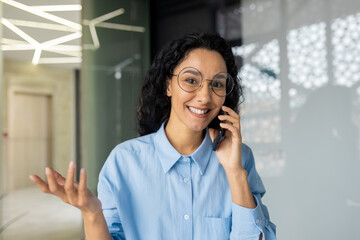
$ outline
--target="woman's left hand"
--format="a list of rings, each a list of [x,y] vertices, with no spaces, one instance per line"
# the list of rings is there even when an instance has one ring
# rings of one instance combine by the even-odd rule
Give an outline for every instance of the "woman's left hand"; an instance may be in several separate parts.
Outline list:
[[[227,173],[238,173],[243,171],[242,162],[241,151],[242,139],[241,132],[240,117],[235,111],[228,107],[222,105],[222,110],[229,115],[219,115],[218,117],[221,122],[219,126],[226,130],[225,133],[225,138],[219,145],[216,151],[216,155],[220,163],[223,167]],[[209,134],[213,142],[220,130],[209,129]]]

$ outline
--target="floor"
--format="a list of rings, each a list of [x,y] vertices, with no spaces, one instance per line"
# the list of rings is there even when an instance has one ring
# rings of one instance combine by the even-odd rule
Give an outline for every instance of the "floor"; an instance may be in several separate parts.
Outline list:
[[[42,193],[40,190],[35,187],[15,191],[4,196],[1,200],[1,215],[0,240],[49,240],[78,240],[83,239],[82,234],[82,223],[81,214],[79,210],[63,202],[57,198],[51,195]]]

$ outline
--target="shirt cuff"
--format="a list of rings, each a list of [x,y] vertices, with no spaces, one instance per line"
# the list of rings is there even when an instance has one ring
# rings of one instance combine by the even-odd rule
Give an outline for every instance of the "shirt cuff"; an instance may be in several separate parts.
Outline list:
[[[254,198],[257,206],[253,209],[246,208],[238,205],[232,202],[232,233],[236,235],[258,236],[260,232],[264,233],[265,223],[265,218],[261,208],[259,201],[255,195]]]

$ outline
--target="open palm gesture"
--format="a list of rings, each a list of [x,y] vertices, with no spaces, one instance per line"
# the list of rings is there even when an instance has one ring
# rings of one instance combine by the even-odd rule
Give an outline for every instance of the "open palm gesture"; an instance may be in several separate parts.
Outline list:
[[[100,200],[87,188],[86,181],[86,173],[85,169],[81,169],[79,183],[74,182],[75,168],[76,167],[74,162],[70,162],[66,177],[65,179],[62,175],[50,168],[46,168],[45,170],[47,181],[47,183],[38,176],[36,175],[30,175],[30,179],[39,187],[42,192],[47,193],[54,195],[58,197],[63,201],[71,205],[80,209],[83,214],[88,214],[95,213],[102,210]]]

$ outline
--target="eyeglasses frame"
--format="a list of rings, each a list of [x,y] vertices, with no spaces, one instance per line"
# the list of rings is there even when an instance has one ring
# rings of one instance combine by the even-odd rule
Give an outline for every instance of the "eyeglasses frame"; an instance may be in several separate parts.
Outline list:
[[[211,82],[215,79],[209,79],[203,78],[203,76],[202,74],[197,68],[193,67],[184,67],[183,70],[182,68],[178,74],[171,74],[172,76],[176,76],[177,78],[178,85],[183,91],[191,93],[196,91],[202,87],[203,85],[203,81],[211,81]],[[192,69],[196,69],[195,70],[200,73],[201,81],[199,87],[192,91],[188,91],[182,88],[179,81],[179,77],[182,72],[186,69],[190,69],[188,68]],[[212,90],[217,96],[221,97],[225,97],[229,95],[232,91],[234,89],[235,83],[234,85],[234,80],[229,73],[221,72],[220,72],[215,75],[215,76],[219,74],[224,73],[231,77],[232,82],[233,80],[233,85],[230,91],[224,95],[220,95],[216,93],[211,84],[209,85]]]

